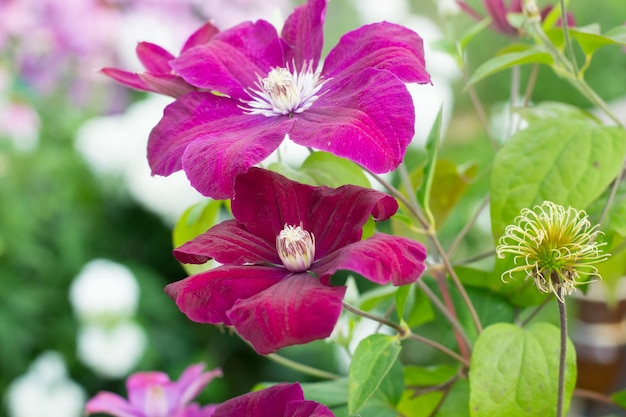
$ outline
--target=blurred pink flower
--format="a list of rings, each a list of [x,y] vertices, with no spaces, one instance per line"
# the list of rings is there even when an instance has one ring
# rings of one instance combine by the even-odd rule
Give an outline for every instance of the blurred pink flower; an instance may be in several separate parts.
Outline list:
[[[104,413],[118,417],[210,417],[217,405],[210,405],[202,407],[194,403],[190,403],[213,378],[223,376],[220,368],[204,373],[204,364],[196,364],[187,368],[177,382],[171,381],[167,375],[161,372],[141,372],[131,375],[126,382],[128,394],[128,401],[115,393],[107,392],[100,392],[85,404],[87,414]]]

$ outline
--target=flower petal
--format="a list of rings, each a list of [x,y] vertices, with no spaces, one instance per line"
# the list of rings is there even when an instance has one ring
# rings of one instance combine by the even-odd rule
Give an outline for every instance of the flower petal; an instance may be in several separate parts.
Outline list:
[[[287,404],[292,401],[301,401],[304,397],[303,392],[299,384],[295,383],[293,384],[281,383],[258,391],[247,393],[231,399],[219,405],[216,409],[212,417],[245,417],[249,416],[260,417],[289,417],[285,412],[287,408]]]
[[[183,167],[192,185],[201,193],[214,199],[227,199],[233,197],[235,179],[239,174],[247,172],[249,168],[267,158],[282,142],[294,122],[287,117],[271,117],[243,115],[228,119],[224,119],[203,127],[207,130],[212,130],[216,133],[198,139],[191,143],[185,150],[183,157]],[[221,131],[214,131],[221,128]]]
[[[331,410],[325,406],[319,403],[312,401],[292,401],[288,403],[286,412],[285,416],[292,417],[335,417]]]
[[[163,48],[158,45],[148,42],[139,42],[136,48],[136,54],[142,64],[148,71],[158,73],[168,74],[172,71],[168,62],[174,58],[173,55]]]
[[[215,324],[222,323],[231,326],[231,322],[226,313],[237,300],[251,297],[281,281],[291,273],[285,269],[277,267],[255,266],[222,266],[167,285],[165,289],[166,294],[174,299],[180,310],[192,321]]]
[[[210,22],[206,22],[187,39],[184,45],[181,50],[181,53],[186,51],[186,50],[196,46],[208,43],[213,37],[219,33],[219,29]]]
[[[188,49],[170,63],[175,72],[188,82],[197,87],[213,90],[237,99],[249,99],[245,89],[255,86],[259,75],[262,79],[273,67],[284,65],[284,50],[286,46],[283,41],[279,38],[275,28],[263,19],[254,23],[250,22],[243,23],[233,28],[215,35],[209,43]]]
[[[205,365],[203,364],[197,364],[188,367],[184,372],[176,383],[177,388],[180,394],[179,404],[183,405],[189,404],[205,387],[210,381],[216,377],[221,377],[223,374],[221,369],[217,368],[208,372],[203,372]]]
[[[322,73],[323,77],[347,78],[367,68],[372,68],[388,70],[405,82],[430,83],[430,77],[425,68],[425,62],[422,38],[415,32],[403,26],[386,22],[381,22],[363,26],[344,35],[339,42],[329,53],[325,61]]]
[[[285,57],[286,62],[295,61],[297,69],[301,69],[305,62],[312,61],[313,68],[317,68],[323,47],[323,26],[327,3],[327,0],[309,0],[307,3],[296,8],[292,14],[286,20],[281,33],[282,38],[293,48]]]
[[[275,238],[269,242],[249,232],[245,227],[234,220],[228,220],[214,226],[204,233],[174,250],[174,254],[179,262],[193,264],[205,263],[210,259],[215,259],[218,263],[234,265],[272,263],[277,264],[282,263],[277,253],[275,245]]]
[[[313,187],[292,181],[274,172],[252,167],[247,173],[238,176],[235,185],[236,196],[231,205],[234,217],[253,234],[269,242],[273,241],[285,225],[299,225],[302,221],[302,227],[316,236],[316,260],[345,245],[360,240],[363,226],[371,214],[377,221],[387,219],[395,213],[398,207],[396,200],[380,191],[349,185],[343,186],[336,189],[325,187]]]
[[[196,90],[196,89],[181,78],[175,75],[169,74],[154,74],[147,72],[137,74],[142,81],[148,86],[151,91],[177,98]]]
[[[247,115],[238,107],[237,101],[207,93],[189,93],[166,107],[163,118],[151,132],[148,144],[148,159],[152,168],[152,173],[166,176],[181,169],[186,163],[186,173],[192,184],[202,193],[215,199],[230,198],[233,192],[233,185],[236,175],[246,171],[251,166],[263,160],[276,149],[293,123],[288,117],[270,117]]]
[[[415,115],[411,97],[405,85],[388,71],[381,71],[369,68],[348,79],[343,78],[329,81],[327,85],[329,90],[317,100],[310,109],[296,116],[296,122],[289,135],[294,142],[306,146],[330,152],[338,156],[345,157],[366,167],[376,173],[384,173],[395,169],[403,160],[407,147],[413,138]]]
[[[105,75],[111,78],[117,82],[128,87],[138,90],[143,91],[154,91],[152,87],[148,86],[139,76],[138,74],[110,67],[101,68],[100,72]]]
[[[143,413],[139,410],[137,410],[133,407],[123,398],[116,394],[102,391],[100,392],[94,397],[88,401],[85,407],[85,411],[89,414],[96,413],[105,413],[117,417],[144,417]]]
[[[408,284],[417,280],[425,268],[424,261],[426,257],[426,249],[421,243],[401,237],[388,235],[381,233],[344,247],[332,253],[313,264],[310,270],[322,277],[327,277],[340,270],[347,270],[355,272],[376,283],[381,284],[391,283],[396,286]]]
[[[126,383],[129,401],[135,408],[142,411],[147,415],[165,415],[173,406],[176,401],[178,396],[167,391],[165,388],[170,382],[169,376],[162,372],[140,372],[132,375],[127,379]],[[160,411],[160,414],[149,414],[148,410]]]
[[[332,287],[321,284],[319,280],[306,273],[292,275],[252,297],[237,301],[227,315],[240,336],[251,343],[256,352],[260,354],[268,354],[287,346],[306,343],[327,337],[331,334],[342,310],[342,301],[346,287]]]

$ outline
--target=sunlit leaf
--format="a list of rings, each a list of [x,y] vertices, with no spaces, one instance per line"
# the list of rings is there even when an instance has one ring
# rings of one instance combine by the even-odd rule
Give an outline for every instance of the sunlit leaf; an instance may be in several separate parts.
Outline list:
[[[468,82],[467,85],[471,85],[480,81],[489,76],[508,68],[519,65],[533,63],[539,63],[551,65],[553,62],[551,55],[539,46],[534,46],[522,51],[512,52],[497,56],[486,61],[475,70]]]
[[[400,342],[397,337],[380,334],[373,334],[362,340],[357,347],[353,356],[349,371],[349,383],[348,406],[349,414],[353,414],[362,408],[366,402],[380,386],[383,379],[391,369],[397,358],[401,349]]]
[[[474,347],[470,369],[470,417],[550,417],[556,415],[560,346],[560,330],[555,326],[545,323],[537,323],[524,328],[505,323],[498,323],[486,328],[479,337]],[[564,416],[566,416],[576,380],[576,363],[574,345],[568,339],[566,353]]]

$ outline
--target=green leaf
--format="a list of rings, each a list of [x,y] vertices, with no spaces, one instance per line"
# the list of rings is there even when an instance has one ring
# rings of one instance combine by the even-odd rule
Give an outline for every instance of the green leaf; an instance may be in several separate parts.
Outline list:
[[[600,195],[616,176],[621,168],[626,150],[626,130],[614,127],[600,126],[578,119],[547,119],[534,122],[527,128],[515,134],[501,149],[495,157],[490,185],[492,230],[495,239],[502,235],[505,227],[513,222],[523,208],[530,208],[547,200],[566,206],[584,209]]]
[[[470,390],[469,385],[469,381],[465,379],[459,379],[454,384],[448,393],[444,401],[438,411],[435,417],[462,417],[469,416],[469,394]]]
[[[434,390],[431,388],[444,384],[453,378],[458,373],[458,367],[443,365],[430,367],[406,366],[404,369],[404,379],[406,388],[400,401],[397,408],[401,415],[408,417],[429,417],[441,401],[444,393],[440,390]]]
[[[437,192],[431,195],[429,203],[434,225],[442,225],[456,204],[464,194],[472,180],[476,175],[478,166],[475,164],[471,164],[463,168],[458,167],[454,162],[447,160],[437,160],[432,183]]]
[[[529,123],[533,123],[540,120],[549,119],[555,120],[560,118],[567,119],[588,119],[593,122],[600,124],[600,120],[589,112],[572,105],[564,103],[545,101],[531,107],[525,107],[514,109]]]
[[[519,65],[531,63],[541,63],[551,65],[553,60],[549,53],[537,46],[520,51],[512,52],[497,56],[485,62],[475,70],[467,84],[468,86],[474,84],[483,79],[489,76],[508,68]]]
[[[419,203],[428,217],[431,227],[435,227],[435,221],[430,208],[431,189],[434,177],[441,132],[442,108],[440,108],[429,134],[427,140],[425,147],[428,154],[428,158],[423,169],[424,174],[424,179],[422,185],[418,190],[417,197]]]
[[[604,35],[600,34],[600,27],[597,23],[585,27],[573,28],[568,29],[570,36],[578,42],[584,54],[588,57],[592,56],[599,48],[610,45],[626,45],[626,30],[623,28],[615,28],[608,32]],[[561,28],[554,28],[545,32],[548,36],[556,45],[560,45],[564,44],[563,31]]]
[[[470,386],[470,416],[475,417],[548,417],[556,415],[560,345],[560,330],[555,326],[545,323],[537,323],[524,328],[505,323],[499,323],[488,327],[482,332],[474,347],[469,374]],[[568,339],[566,353],[564,416],[566,415],[576,381],[576,363],[574,345]]]
[[[391,369],[397,358],[401,349],[400,342],[397,337],[380,334],[373,334],[362,340],[357,347],[353,356],[349,371],[349,380],[348,409],[350,416],[358,411],[380,386],[383,379]]]
[[[407,299],[412,292],[412,285],[405,285],[398,288],[396,292],[396,309],[399,320],[404,320],[405,309],[406,303],[407,303]]]
[[[611,394],[611,398],[615,403],[621,407],[626,409],[626,390],[621,390]]]
[[[310,177],[315,181],[315,185],[324,185],[332,187],[338,187],[342,185],[351,184],[369,188],[372,186],[360,167],[354,163],[346,159],[338,157],[330,153],[318,151],[311,154],[302,164],[300,171]]]
[[[218,200],[209,200],[195,204],[187,209],[179,219],[174,227],[172,239],[175,248],[191,240],[197,236],[205,232],[211,227],[218,223],[219,219],[220,211],[224,204],[224,201]],[[181,264],[186,272],[190,275],[201,272],[210,268],[212,261],[203,265]]]
[[[348,382],[347,378],[336,379],[336,380],[311,383],[300,383],[306,399],[318,402],[330,407],[334,407],[347,404],[348,392]]]
[[[367,400],[363,407],[359,410],[358,415],[361,417],[397,417],[398,413],[397,406],[403,394],[404,389],[403,370],[399,361],[395,361],[388,373],[383,379],[379,387],[371,398]]]

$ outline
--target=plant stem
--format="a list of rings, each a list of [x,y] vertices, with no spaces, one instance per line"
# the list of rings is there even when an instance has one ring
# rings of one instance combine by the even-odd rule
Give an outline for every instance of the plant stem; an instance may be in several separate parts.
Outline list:
[[[429,299],[436,307],[448,320],[454,328],[463,338],[468,347],[472,347],[468,336],[456,317],[452,316],[451,312],[446,308],[442,302],[430,289],[423,281],[419,280],[416,283],[421,290],[426,294]]]
[[[536,307],[533,311],[524,321],[520,323],[520,327],[524,327],[548,304],[552,297],[548,296],[540,305]]]
[[[289,368],[309,375],[314,376],[319,378],[332,380],[341,378],[340,375],[335,374],[322,370],[306,365],[300,363],[284,357],[277,354],[274,353],[266,355],[266,357],[276,362]]]
[[[558,300],[564,297],[564,292],[561,288],[561,297],[557,297],[557,301],[559,309],[560,329],[560,345],[559,366],[557,408],[557,417],[562,417],[563,413],[564,397],[565,368],[567,344],[567,327],[566,306],[564,301]]]
[[[402,202],[407,208],[412,216],[422,224],[430,241],[439,255],[454,284],[457,288],[471,316],[478,333],[482,332],[482,326],[475,309],[465,289],[461,283],[455,271],[437,237],[435,232],[432,230],[430,225],[421,212],[419,206],[415,206],[403,196],[401,192],[378,175],[362,167],[371,175],[384,187],[388,190],[390,194]]]
[[[455,239],[448,250],[447,255],[450,259],[452,255],[456,249],[458,245],[469,231],[473,227],[477,220],[480,214],[489,202],[489,196],[486,196],[477,209],[471,219],[467,222],[463,228],[455,238]]]
[[[567,16],[567,12],[564,0],[560,0],[560,5],[561,25],[563,29],[564,38],[569,56],[574,70],[575,74],[578,74],[579,70],[574,51],[569,31],[568,21]]]
[[[465,367],[469,368],[470,364],[468,360],[445,346],[438,343],[430,339],[423,337],[411,332],[408,337],[429,346],[442,352],[462,363]]]
[[[434,341],[415,334],[410,331],[410,329],[406,328],[379,316],[371,314],[349,304],[343,301],[343,307],[348,311],[354,314],[377,322],[387,326],[395,330],[399,334],[401,338],[410,338],[432,347],[448,355],[464,364],[465,366],[469,367],[469,362],[464,358],[459,355],[445,346]]]

